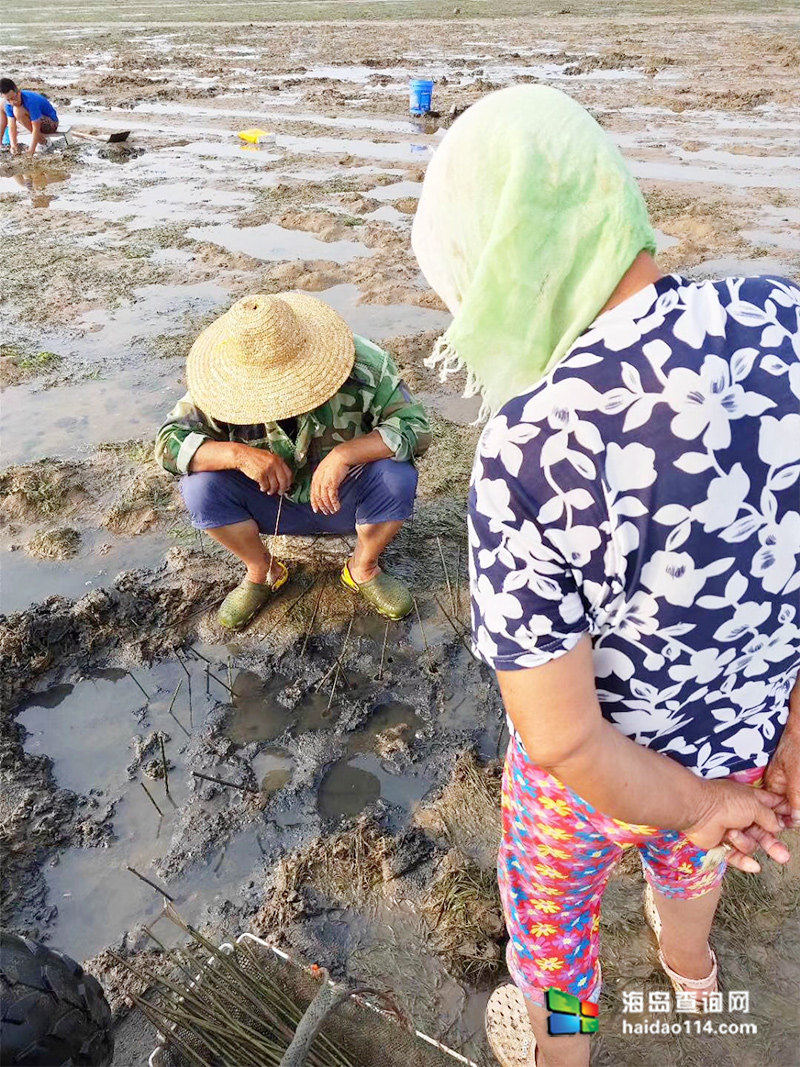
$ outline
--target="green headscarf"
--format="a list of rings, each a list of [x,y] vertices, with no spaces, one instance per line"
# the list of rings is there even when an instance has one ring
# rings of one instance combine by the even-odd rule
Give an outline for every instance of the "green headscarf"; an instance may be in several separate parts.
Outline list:
[[[426,364],[439,367],[442,380],[464,366],[468,372],[466,395],[483,394],[482,419],[537,382],[597,316],[640,251],[655,252],[655,238],[641,193],[616,146],[584,108],[563,93],[551,87],[523,85],[491,93],[469,109],[449,130],[428,167],[412,234],[412,245],[423,272],[455,317]]]

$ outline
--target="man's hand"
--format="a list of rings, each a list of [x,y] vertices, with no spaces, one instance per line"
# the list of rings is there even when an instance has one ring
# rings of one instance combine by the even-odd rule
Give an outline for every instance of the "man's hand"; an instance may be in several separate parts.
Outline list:
[[[310,501],[312,508],[315,513],[321,512],[326,515],[334,515],[341,509],[338,492],[340,486],[349,473],[350,465],[335,447],[317,466],[312,479],[310,493]]]
[[[708,851],[724,843],[732,845],[734,850],[727,858],[729,863],[751,873],[757,873],[761,868],[751,855],[759,848],[777,862],[784,863],[789,860],[789,851],[774,837],[784,829],[777,810],[784,804],[783,798],[773,793],[729,780],[716,779],[704,782],[702,808],[693,824],[683,832],[698,848]]]
[[[270,452],[250,446],[242,445],[237,451],[237,468],[249,478],[258,484],[262,491],[270,495],[285,493],[291,486],[293,478],[292,471],[282,458]]]
[[[786,798],[788,805],[790,822],[793,827],[800,827],[800,727],[790,716],[775,752],[766,769],[764,781],[767,789]]]

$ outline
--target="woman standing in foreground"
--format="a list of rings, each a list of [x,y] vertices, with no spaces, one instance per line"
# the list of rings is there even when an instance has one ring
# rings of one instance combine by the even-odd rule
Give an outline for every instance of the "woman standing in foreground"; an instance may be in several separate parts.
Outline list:
[[[481,390],[490,419],[482,435],[473,471],[469,522],[474,639],[478,654],[495,669],[512,729],[503,782],[503,834],[498,869],[508,932],[508,966],[515,984],[494,991],[487,1010],[487,1031],[499,1063],[581,1067],[589,1062],[588,1036],[549,1036],[543,996],[550,987],[596,1003],[600,995],[599,910],[608,875],[626,847],[638,846],[647,882],[644,911],[658,938],[661,964],[685,1003],[717,991],[717,963],[708,941],[726,862],[758,872],[754,851],[786,863],[789,851],[775,837],[791,821],[800,826],[800,568],[800,290],[789,281],[772,277],[700,282],[660,274],[644,202],[618,151],[586,111],[558,90],[524,85],[487,96],[455,123],[430,164],[414,226],[413,246],[425,275],[455,316],[432,358],[447,372],[466,366],[469,391]]]

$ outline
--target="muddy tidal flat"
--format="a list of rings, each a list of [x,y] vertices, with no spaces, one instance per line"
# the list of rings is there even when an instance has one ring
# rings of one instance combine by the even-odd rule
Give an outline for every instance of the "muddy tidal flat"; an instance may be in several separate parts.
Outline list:
[[[85,136],[29,161],[0,155],[2,282],[0,516],[0,655],[3,661],[0,755],[3,924],[86,960],[108,989],[120,1022],[117,1067],[138,1063],[156,1037],[126,1044],[126,980],[108,955],[153,952],[144,925],[162,926],[159,896],[125,869],[130,866],[168,890],[183,916],[219,941],[248,929],[341,979],[393,989],[418,1026],[481,1066],[493,1064],[481,1030],[485,998],[504,973],[502,920],[492,871],[499,832],[499,778],[506,733],[495,682],[468,650],[465,507],[478,408],[422,365],[450,318],[416,267],[408,239],[425,169],[454,114],[493,89],[522,82],[556,85],[586,105],[619,146],[642,185],[659,236],[661,269],[703,279],[743,273],[800,277],[800,13],[792,2],[569,2],[562,5],[439,0],[208,4],[22,2],[4,15],[0,72],[51,96],[64,125]],[[355,604],[337,580],[348,542],[279,542],[292,579],[249,629],[231,641],[215,622],[215,607],[239,574],[225,554],[191,530],[175,484],[152,462],[152,435],[183,390],[184,359],[198,331],[245,293],[304,289],[331,303],[358,332],[387,347],[431,412],[435,442],[420,464],[418,511],[389,553],[388,565],[415,589],[419,611],[389,626]],[[728,878],[715,939],[727,989],[747,989],[758,1035],[693,1034],[636,1045],[622,1033],[622,991],[668,989],[641,911],[642,874],[627,861],[612,880],[604,913],[602,1014],[593,1064],[798,1067],[800,863],[785,870]],[[408,115],[408,79],[433,77],[435,114],[421,120]],[[271,134],[259,145],[244,144],[236,134],[253,127]],[[106,143],[114,131],[131,131],[123,145]]]

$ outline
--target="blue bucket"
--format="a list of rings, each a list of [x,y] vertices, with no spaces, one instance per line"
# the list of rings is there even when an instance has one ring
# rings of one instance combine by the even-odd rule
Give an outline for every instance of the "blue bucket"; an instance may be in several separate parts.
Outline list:
[[[426,79],[412,79],[410,85],[410,114],[419,115],[425,114],[431,110],[431,106],[434,81]]]

